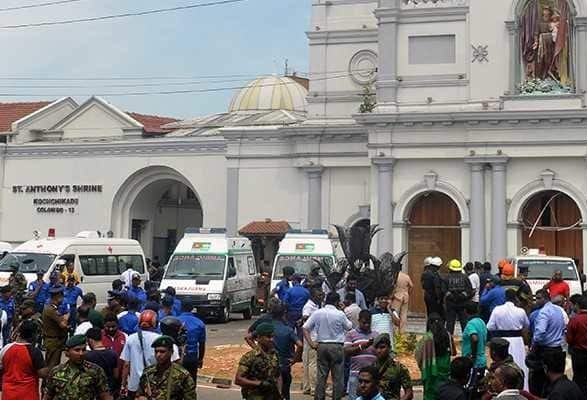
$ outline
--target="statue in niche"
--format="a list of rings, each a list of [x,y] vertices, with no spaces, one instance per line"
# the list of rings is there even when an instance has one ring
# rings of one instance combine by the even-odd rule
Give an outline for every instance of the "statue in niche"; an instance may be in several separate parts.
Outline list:
[[[571,92],[573,84],[570,57],[570,35],[572,23],[572,17],[567,0],[529,0],[525,7],[519,21],[522,57],[524,72],[524,81],[520,86],[521,94],[564,93]]]

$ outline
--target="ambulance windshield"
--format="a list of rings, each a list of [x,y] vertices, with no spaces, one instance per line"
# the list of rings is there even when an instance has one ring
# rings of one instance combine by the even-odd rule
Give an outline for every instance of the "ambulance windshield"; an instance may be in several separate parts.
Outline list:
[[[333,264],[333,257],[331,256],[296,255],[278,255],[273,276],[274,281],[275,280],[283,278],[283,267],[290,266],[294,268],[296,274],[299,274],[305,276],[309,275],[313,266],[318,265],[315,260],[319,260],[326,263],[327,265],[332,266]],[[321,270],[321,275],[323,275]]]
[[[555,271],[560,270],[563,275],[563,279],[569,281],[578,280],[575,267],[571,261],[551,259],[524,259],[518,261],[518,270],[522,269],[526,269],[528,273],[527,279],[532,280],[550,280],[552,277]]]
[[[212,255],[178,254],[173,256],[167,269],[165,279],[189,279],[204,278],[210,280],[222,280],[224,276],[225,264],[226,257],[222,255]]]
[[[32,253],[8,253],[0,262],[0,272],[8,272],[12,271],[11,266],[16,262],[19,266],[19,271],[22,273],[35,273],[39,271],[46,272],[53,262],[56,257],[54,254]]]

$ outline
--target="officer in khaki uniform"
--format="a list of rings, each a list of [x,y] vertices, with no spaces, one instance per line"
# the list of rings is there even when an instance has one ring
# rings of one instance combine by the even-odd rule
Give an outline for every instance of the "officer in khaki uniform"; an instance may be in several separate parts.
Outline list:
[[[143,372],[139,384],[139,388],[136,394],[137,400],[197,400],[195,383],[191,375],[187,370],[177,363],[171,363],[173,351],[174,339],[168,336],[161,336],[154,341],[151,346],[154,348],[156,364],[146,368]]]
[[[242,387],[242,395],[245,400],[281,400],[281,382],[278,356],[274,348],[273,342],[274,326],[270,323],[265,322],[258,325],[255,331],[258,346],[241,357],[235,380],[235,384]]]
[[[42,314],[43,334],[46,352],[45,358],[47,366],[50,370],[61,363],[61,354],[66,342],[68,330],[68,320],[69,314],[61,315],[58,311],[59,306],[63,301],[63,286],[57,286],[49,289],[50,299],[50,303],[45,306]]]
[[[97,365],[85,360],[85,355],[87,343],[85,335],[75,335],[66,342],[66,354],[69,360],[63,364],[56,367],[51,371],[46,381],[43,400],[113,400],[109,390],[106,376],[103,370]]]

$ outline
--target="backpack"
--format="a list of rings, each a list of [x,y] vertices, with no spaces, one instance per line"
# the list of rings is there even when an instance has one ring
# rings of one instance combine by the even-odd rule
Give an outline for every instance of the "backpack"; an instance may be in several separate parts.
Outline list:
[[[452,303],[463,303],[471,298],[474,295],[471,284],[467,276],[461,273],[449,273],[446,278],[447,284],[447,295],[446,300]]]

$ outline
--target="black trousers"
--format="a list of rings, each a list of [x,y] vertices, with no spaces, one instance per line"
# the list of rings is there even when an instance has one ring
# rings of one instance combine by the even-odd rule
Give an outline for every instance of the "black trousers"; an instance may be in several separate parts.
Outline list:
[[[529,389],[532,394],[539,397],[544,397],[544,393],[546,388],[548,384],[548,380],[543,368],[541,364],[540,368],[529,369]],[[554,353],[558,353],[562,351],[562,347],[548,347],[536,346],[533,351],[533,352],[538,360],[543,361],[546,354],[556,352]]]
[[[282,380],[282,390],[281,394],[282,398],[286,400],[290,400],[290,389],[292,381],[291,367],[287,366],[283,366],[281,367],[280,368],[280,372]]]
[[[583,393],[586,399],[587,397],[587,350],[572,349],[571,352],[572,363],[573,373],[573,381],[579,386]]]
[[[435,313],[439,315],[440,315],[443,320],[446,320],[446,317],[444,308],[442,302],[433,297],[425,295],[424,299],[427,311],[427,316],[430,316],[430,314]]]
[[[465,315],[464,309],[464,305],[461,304],[447,303],[446,308],[446,329],[452,336],[454,333],[455,324],[457,319],[457,317],[461,327],[461,331],[463,332],[467,323],[467,319]]]

